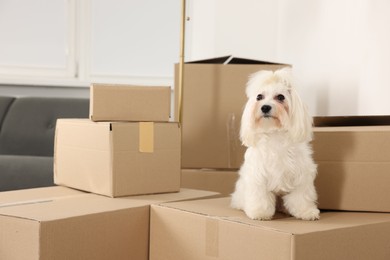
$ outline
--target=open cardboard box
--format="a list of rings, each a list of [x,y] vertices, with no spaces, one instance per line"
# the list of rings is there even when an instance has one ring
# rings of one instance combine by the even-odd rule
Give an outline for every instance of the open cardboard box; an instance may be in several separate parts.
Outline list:
[[[180,128],[178,123],[168,122],[96,122],[86,119],[59,119],[56,126],[54,160],[54,180],[56,184],[70,187],[112,197],[169,192],[177,192],[180,188]]]
[[[321,219],[317,221],[303,221],[284,215],[276,215],[274,219],[269,221],[250,220],[243,212],[229,208],[230,198],[221,198],[219,199],[201,200],[173,203],[166,203],[159,205],[152,205],[151,212],[150,260],[167,259],[171,260],[194,259],[214,259],[233,260],[237,259],[256,260],[282,259],[301,260],[341,259],[345,260],[370,259],[389,259],[390,221],[390,213],[321,212]]]
[[[114,199],[103,196],[83,192],[64,187],[53,187],[14,191],[1,193],[0,200],[0,259],[9,260],[19,259],[38,260],[83,260],[87,259],[100,260],[113,259],[117,260],[128,259],[147,260],[149,248],[149,227],[150,205],[163,202],[212,197],[217,193],[195,190],[183,189],[178,193],[124,197]]]
[[[318,165],[318,174],[316,180],[316,185],[319,196],[319,207],[323,209],[361,211],[390,212],[390,116],[354,116],[350,117],[322,117],[314,118],[315,123],[313,147],[315,160]]]
[[[184,68],[182,114],[182,168],[238,169],[241,165],[245,150],[239,139],[239,130],[242,112],[247,99],[245,93],[246,84],[250,75],[260,70],[276,70],[289,65],[226,56],[212,59],[189,62],[185,63]],[[178,71],[179,67],[178,63],[175,67],[175,86],[178,86]],[[175,115],[178,115],[178,99],[176,99],[176,106]],[[176,92],[179,87],[175,87]]]

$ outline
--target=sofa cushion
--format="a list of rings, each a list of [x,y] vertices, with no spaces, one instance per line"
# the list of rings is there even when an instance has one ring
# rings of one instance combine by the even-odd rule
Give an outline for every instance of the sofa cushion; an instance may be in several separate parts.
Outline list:
[[[0,191],[4,191],[39,187],[52,186],[54,185],[53,176],[53,157],[30,156],[10,155],[0,155]]]
[[[55,125],[57,118],[88,118],[89,108],[89,99],[63,98],[22,97],[21,97],[14,100],[8,110],[3,120],[0,133],[0,154],[17,155],[53,156],[54,138]]]

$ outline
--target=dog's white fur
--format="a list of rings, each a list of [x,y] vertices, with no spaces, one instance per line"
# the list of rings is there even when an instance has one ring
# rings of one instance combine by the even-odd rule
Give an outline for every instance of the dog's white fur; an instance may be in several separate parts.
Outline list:
[[[312,137],[312,120],[293,86],[291,69],[286,68],[276,71],[261,71],[252,75],[247,83],[246,94],[248,98],[242,117],[240,135],[241,141],[247,148],[244,162],[239,172],[239,178],[232,196],[231,207],[244,211],[250,219],[267,220],[272,218],[275,212],[277,197],[281,197],[283,201],[284,211],[299,219],[310,220],[318,220],[320,212],[317,207],[317,195],[314,185],[314,181],[317,171],[317,167],[312,158],[312,152],[310,144]],[[266,114],[262,109],[263,105],[270,106],[270,111]]]

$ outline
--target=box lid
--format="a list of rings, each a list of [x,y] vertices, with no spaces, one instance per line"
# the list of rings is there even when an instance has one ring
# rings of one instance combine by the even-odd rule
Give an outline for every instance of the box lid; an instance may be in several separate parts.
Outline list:
[[[380,213],[346,212],[321,212],[321,219],[317,221],[304,221],[282,214],[277,213],[271,221],[264,221],[252,220],[247,217],[244,212],[230,208],[230,198],[216,198],[218,199],[198,200],[183,202],[166,203],[152,207],[165,207],[207,216],[211,218],[223,221],[235,222],[241,224],[248,225],[257,228],[290,234],[291,235],[298,235],[326,231],[336,229],[350,228],[353,227],[378,223],[390,222],[390,214]]]
[[[120,210],[139,207],[148,206],[154,203],[159,203],[173,201],[179,201],[191,199],[211,197],[218,194],[214,192],[186,189],[182,189],[177,193],[172,193],[140,196],[124,197],[114,199],[103,196],[90,193],[80,192],[74,192],[70,189],[62,190],[55,187],[49,187],[35,190],[19,190],[7,195],[7,202],[0,203],[0,216],[7,216],[14,217],[42,222],[59,219],[63,219],[80,216]],[[26,200],[27,195],[32,195],[34,199],[30,198]]]
[[[54,186],[52,187],[36,188],[20,190],[6,191],[0,193],[0,207],[6,204],[11,204],[24,201],[26,202],[30,201],[43,200],[51,199],[57,197],[62,197],[73,196],[82,194],[86,194],[84,192],[62,186]]]
[[[140,86],[116,84],[100,84],[92,83],[90,90],[90,109],[89,113],[90,117],[93,121],[156,121],[168,122],[170,117],[171,95],[171,86]]]
[[[283,65],[285,64],[279,63],[269,62],[265,61],[250,59],[245,58],[235,57],[231,55],[227,55],[227,56],[218,57],[207,59],[198,60],[194,61],[189,61],[185,63],[190,64],[274,64]]]

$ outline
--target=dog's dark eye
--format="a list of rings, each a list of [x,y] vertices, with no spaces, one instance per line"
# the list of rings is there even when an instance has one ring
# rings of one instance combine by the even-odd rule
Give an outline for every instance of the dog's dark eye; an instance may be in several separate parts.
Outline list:
[[[276,99],[281,102],[283,102],[285,100],[285,96],[281,94],[280,94],[276,96]]]
[[[256,97],[257,101],[264,99],[263,98],[265,97],[261,94],[257,95],[257,99]]]

